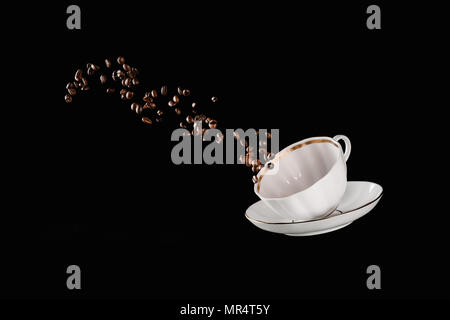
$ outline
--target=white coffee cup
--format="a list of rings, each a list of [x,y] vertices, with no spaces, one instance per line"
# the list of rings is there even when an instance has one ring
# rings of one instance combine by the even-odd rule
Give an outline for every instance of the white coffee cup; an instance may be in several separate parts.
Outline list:
[[[255,193],[282,218],[288,218],[295,221],[313,220],[327,216],[336,209],[345,191],[347,182],[347,170],[346,163],[351,151],[351,142],[345,135],[338,135],[333,138],[325,137],[319,137],[309,138],[293,144],[276,154],[273,160],[267,163],[257,176],[258,180],[254,187]],[[343,141],[345,145],[345,153],[342,149],[339,140]]]

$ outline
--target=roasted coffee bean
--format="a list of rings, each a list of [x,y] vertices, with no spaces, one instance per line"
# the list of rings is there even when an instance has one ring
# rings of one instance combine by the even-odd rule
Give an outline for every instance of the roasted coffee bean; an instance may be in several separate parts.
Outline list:
[[[67,103],[71,103],[72,101],[72,96],[68,94],[66,94],[65,97],[65,102]]]
[[[125,58],[123,56],[119,56],[117,59],[117,63],[121,65],[125,63]]]
[[[190,115],[189,114],[186,118],[186,122],[189,124],[195,123],[194,122],[194,120],[192,116]]]
[[[143,101],[151,103],[153,102],[153,98],[152,98],[149,96],[144,96],[143,99]]]
[[[176,104],[180,102],[178,101],[180,101],[178,96],[176,95],[174,95],[172,99],[175,103]]]
[[[125,95],[127,92],[127,90],[123,88],[123,89],[120,90],[120,94],[123,95]]]
[[[75,87],[75,84],[73,82],[69,82],[66,86],[66,89],[70,89]]]
[[[74,82],[75,89],[76,88],[80,88],[82,85],[82,83],[78,81],[76,82]]]
[[[158,111],[157,109],[157,115],[161,116],[165,113],[163,111],[159,109]]]
[[[256,160],[252,160],[252,166],[257,166],[261,164],[261,161],[258,159],[254,159]]]
[[[75,96],[77,92],[75,88],[70,88],[66,90],[68,91],[68,92],[71,96]]]
[[[94,74],[94,70],[92,68],[88,68],[87,71],[87,75],[92,76]]]
[[[214,95],[211,99],[211,101],[215,103],[216,102],[218,101],[218,98],[215,96]]]
[[[165,85],[161,87],[161,94],[162,96],[166,96],[168,91],[167,85],[166,87]]]
[[[136,111],[137,107],[138,109],[139,104],[135,102],[132,102],[130,106],[132,111]]]
[[[125,80],[124,78],[124,83],[126,87],[130,88],[132,84],[132,80],[130,78],[126,78]]]
[[[152,122],[150,118],[146,117],[142,117],[141,120],[142,122],[148,124],[152,124]]]
[[[183,89],[182,91],[181,87],[177,87],[177,91],[180,96],[183,94]]]
[[[156,108],[156,104],[151,102],[147,102],[146,104],[145,102],[144,108],[147,109],[147,108],[153,110],[157,109]]]
[[[258,181],[258,180],[257,176],[253,176],[252,179],[252,181],[255,185]]]
[[[157,91],[158,90],[152,90],[151,92],[151,96],[154,98],[156,98],[158,96]],[[163,94],[162,88],[161,90],[161,94],[164,95],[166,94]]]
[[[136,76],[139,75],[139,70],[137,68],[133,67],[132,67],[130,71]]]
[[[106,92],[109,94],[113,94],[115,92],[115,88],[107,88]]]
[[[124,78],[122,81],[121,79],[121,85],[124,87],[126,87],[125,80]]]
[[[126,95],[124,94],[121,95],[121,100],[127,100]]]
[[[107,82],[107,77],[105,75],[101,75],[100,78],[101,83],[104,84]]]
[[[173,101],[171,99],[168,103],[169,106],[172,107],[176,105],[177,104]]]
[[[184,89],[182,93],[183,96],[189,96],[190,94],[190,90],[186,89]]]
[[[118,78],[122,80],[125,79],[126,75],[125,74],[122,70],[117,70],[116,73]]]
[[[111,66],[111,61],[109,59],[105,59],[105,62],[106,68],[110,68]]]
[[[182,128],[185,128],[186,130],[187,126],[187,125],[182,122],[181,121],[179,125],[181,129]]]
[[[141,114],[143,109],[143,108],[140,104],[135,111],[136,111],[136,114]]]
[[[82,70],[80,69],[78,69],[75,74],[75,81],[81,81],[82,77]]]
[[[127,64],[124,63],[122,66],[124,71],[131,71],[131,67]]]
[[[118,81],[119,79],[115,70],[112,74],[112,77],[113,81]]]
[[[197,105],[196,102],[193,102],[192,104],[192,108],[196,108]]]
[[[133,98],[134,96],[134,92],[130,91],[127,91],[126,94],[126,99],[129,100]]]
[[[181,109],[180,108],[176,108],[174,109],[177,115],[181,115]]]
[[[217,126],[217,121],[213,119],[209,121],[209,127],[213,129],[215,129]]]
[[[99,66],[94,64],[90,64],[90,68],[94,71],[96,71],[100,70],[100,67]]]
[[[139,85],[139,81],[138,78],[133,78],[132,81],[132,85],[136,86]]]
[[[129,72],[126,72],[127,76],[132,79],[133,79],[137,76],[136,75],[134,72],[130,71],[127,71]]]

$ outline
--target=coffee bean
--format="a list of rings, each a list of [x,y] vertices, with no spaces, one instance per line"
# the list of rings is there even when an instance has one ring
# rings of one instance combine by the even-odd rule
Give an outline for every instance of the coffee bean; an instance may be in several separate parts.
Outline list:
[[[124,94],[121,95],[121,100],[127,100],[126,95]]]
[[[179,101],[180,101],[178,96],[176,95],[174,95],[172,100],[176,103],[175,104],[179,103]]]
[[[186,122],[189,124],[195,123],[194,122],[194,120],[192,116],[190,115],[189,114],[186,118]]]
[[[75,89],[76,88],[80,88],[82,85],[82,83],[78,81],[76,82],[74,82]]]
[[[182,91],[181,87],[177,87],[177,91],[180,96],[183,95],[183,89]]]
[[[162,116],[164,112],[163,111],[159,109],[158,111],[157,109],[157,115]]]
[[[168,104],[171,108],[172,107],[176,105],[176,103],[171,100],[168,102]]]
[[[252,179],[252,181],[255,185],[258,181],[258,180],[257,176],[253,176]]]
[[[66,86],[66,89],[70,89],[75,87],[75,84],[73,82],[69,82]]]
[[[189,96],[190,94],[190,90],[186,89],[184,89],[182,93],[183,96]]]
[[[192,108],[196,108],[197,105],[196,102],[193,102],[192,104]]]
[[[125,79],[126,75],[125,74],[122,70],[117,70],[116,73],[118,78],[122,80]]]
[[[148,102],[153,102],[153,98],[152,98],[149,96],[144,96],[143,99],[143,101]]]
[[[112,74],[112,77],[113,81],[118,81],[119,79],[115,70]]]
[[[124,78],[124,83],[126,87],[130,88],[132,83],[132,80],[130,78],[126,78],[125,80]]]
[[[150,108],[150,109],[155,110],[156,108],[156,104],[151,102],[148,103],[148,104]]]
[[[185,128],[186,130],[187,126],[187,125],[182,122],[181,121],[179,125],[181,129],[182,128]]]
[[[150,124],[152,124],[152,122],[150,118],[146,117],[142,117],[141,119],[143,123]]]
[[[105,59],[105,62],[106,68],[110,68],[111,66],[111,61],[109,59]]]
[[[87,70],[87,74],[90,76],[92,76],[94,74],[94,70],[92,68],[88,68]]]
[[[123,95],[125,95],[127,92],[127,90],[123,88],[123,89],[120,90],[120,94]]]
[[[104,84],[107,82],[107,77],[105,75],[101,75],[100,78],[101,83]]]
[[[124,63],[122,66],[124,71],[131,71],[131,67],[127,64]]]
[[[209,127],[213,129],[215,129],[217,126],[217,121],[213,119],[209,121]]]
[[[117,59],[117,63],[121,65],[125,63],[125,58],[123,56],[119,56]]]
[[[80,69],[78,69],[75,74],[75,81],[81,81],[82,77],[82,70]]]
[[[130,91],[127,91],[126,94],[126,99],[129,100],[133,98],[134,96],[134,92]]]
[[[131,71],[126,72],[127,76],[132,79],[133,79],[137,76],[136,75],[133,71],[129,70]]]
[[[96,71],[100,70],[100,67],[99,66],[94,64],[90,64],[90,68],[94,71]]]
[[[132,103],[131,104],[131,109],[132,111],[136,111],[136,110],[139,106],[139,104],[135,102],[134,102]]]
[[[137,68],[133,67],[132,67],[130,71],[136,76],[139,75],[139,70]]]
[[[132,81],[132,85],[136,86],[139,85],[139,81],[138,78],[133,78]]]
[[[68,89],[67,89],[69,94],[72,96],[75,96],[77,92],[75,88],[70,88]]]
[[[180,108],[176,108],[174,109],[177,115],[181,115],[181,109]]]
[[[154,98],[156,98],[158,95],[156,90],[152,90],[151,92],[151,96]],[[163,94],[162,88],[161,90],[161,94],[164,95],[166,94]]]
[[[68,94],[66,94],[65,97],[65,102],[67,103],[71,103],[72,101],[72,96]]]
[[[165,86],[165,85],[161,87],[161,94],[162,96],[166,96],[167,94],[168,89],[167,86]]]
[[[213,103],[214,101],[214,103],[218,101],[218,98],[215,96],[214,95],[211,99]]]
[[[113,94],[115,92],[115,88],[107,88],[106,92],[109,94]]]

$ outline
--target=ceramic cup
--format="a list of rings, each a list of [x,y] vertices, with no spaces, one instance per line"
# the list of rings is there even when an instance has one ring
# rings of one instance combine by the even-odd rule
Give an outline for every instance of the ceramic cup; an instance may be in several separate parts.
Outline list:
[[[272,161],[267,163],[257,176],[258,180],[254,187],[255,193],[277,214],[281,217],[297,221],[311,220],[321,218],[333,212],[338,205],[345,192],[347,181],[347,170],[346,163],[351,151],[351,144],[349,139],[342,135],[338,135],[333,138],[325,137],[319,137],[309,138],[293,144],[279,152]],[[345,145],[345,153],[340,145],[339,140],[343,141]]]

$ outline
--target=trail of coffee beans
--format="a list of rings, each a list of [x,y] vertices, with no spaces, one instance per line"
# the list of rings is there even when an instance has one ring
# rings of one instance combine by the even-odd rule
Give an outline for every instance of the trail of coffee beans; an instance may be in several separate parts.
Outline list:
[[[202,136],[209,130],[203,127],[203,122],[211,129],[217,128],[218,124],[217,120],[211,118],[200,112],[199,107],[192,97],[189,89],[178,87],[173,94],[165,84],[159,90],[155,89],[145,92],[141,102],[135,93],[140,83],[138,76],[140,72],[137,68],[127,64],[125,58],[120,56],[113,62],[109,59],[105,59],[104,68],[92,63],[88,63],[85,70],[79,69],[75,71],[74,80],[66,85],[67,93],[65,97],[65,103],[71,103],[79,91],[90,91],[90,82],[96,79],[104,86],[107,94],[114,94],[118,92],[120,99],[129,103],[132,111],[141,116],[141,121],[148,125],[152,125],[163,122],[164,115],[172,111],[180,118],[179,126],[188,130],[187,135]],[[234,137],[246,150],[245,154],[240,157],[240,162],[251,168],[254,175],[252,181],[257,182],[256,174],[261,170],[263,166],[252,147],[248,145],[248,141],[241,137],[235,132]],[[267,151],[267,141],[259,141],[259,154],[263,156],[265,161],[270,161],[274,155]],[[218,133],[215,137],[216,142],[222,143],[224,138],[223,133]],[[210,102],[217,103],[219,98],[213,95]],[[271,139],[271,133],[266,133],[267,139]],[[183,99],[190,103],[183,103]],[[187,97],[191,97],[188,101]]]

